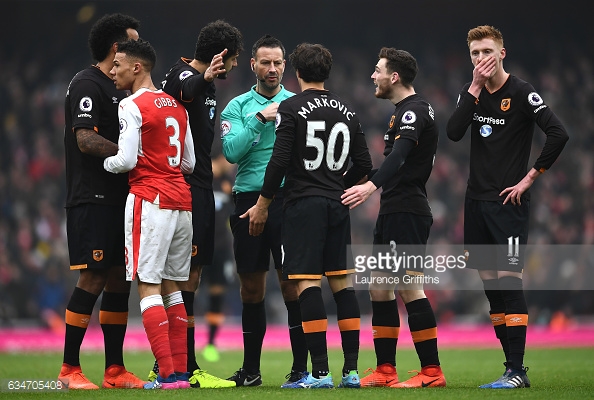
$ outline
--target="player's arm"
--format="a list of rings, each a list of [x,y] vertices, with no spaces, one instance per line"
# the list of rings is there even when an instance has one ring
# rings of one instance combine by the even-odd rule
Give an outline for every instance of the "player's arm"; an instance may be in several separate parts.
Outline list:
[[[184,151],[182,156],[181,165],[181,170],[182,174],[191,174],[194,169],[196,161],[194,146],[191,129],[189,122],[189,118],[187,118],[187,123],[186,134],[184,144]]]
[[[536,123],[543,131],[547,137],[540,155],[531,169],[521,181],[512,187],[505,188],[499,195],[505,197],[503,204],[510,202],[515,205],[521,205],[521,197],[532,185],[539,176],[551,167],[562,151],[569,138],[564,126],[550,108],[537,105],[530,108],[530,113],[534,114],[533,108],[539,107],[540,109],[536,115]]]
[[[447,123],[446,129],[447,135],[449,139],[456,142],[462,139],[472,122],[473,112],[478,101],[478,97],[475,97],[465,89],[459,95],[455,111],[451,115]]]
[[[409,138],[401,138],[394,141],[392,150],[375,174],[365,183],[351,187],[345,190],[341,197],[343,205],[348,205],[351,210],[366,201],[369,197],[391,177],[395,175],[403,164],[411,150],[416,146],[416,142]]]
[[[116,173],[121,173],[131,171],[136,165],[140,139],[140,128],[142,124],[142,118],[136,104],[131,101],[127,102],[125,98],[120,103],[118,114],[120,121],[125,121],[118,140],[118,151],[116,155],[109,157],[104,160],[104,169],[109,172]]]
[[[223,57],[227,53],[227,49],[225,49],[220,53],[215,55],[210,65],[203,74],[196,75],[192,75],[182,81],[182,86],[181,97],[182,101],[192,101],[197,96],[203,93],[209,85],[219,74],[227,72],[224,67]]]
[[[353,138],[353,142],[351,145],[351,154],[350,154],[353,165],[349,169],[345,175],[344,178],[345,187],[351,187],[357,183],[369,173],[372,167],[372,163],[365,137],[360,124],[358,126],[358,130]]]
[[[237,99],[233,99],[225,108],[222,112],[220,117],[221,123],[221,129],[222,151],[228,162],[235,164],[248,153],[257,137],[264,132],[266,124],[260,120],[256,114],[249,116],[244,120],[242,117],[242,107],[240,103]]]
[[[118,145],[103,137],[93,130],[85,128],[76,128],[75,133],[78,146],[82,153],[103,158],[117,154],[118,149]]]

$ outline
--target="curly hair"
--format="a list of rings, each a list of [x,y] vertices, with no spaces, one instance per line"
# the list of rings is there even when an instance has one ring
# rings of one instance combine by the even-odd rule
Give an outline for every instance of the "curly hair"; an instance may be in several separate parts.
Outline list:
[[[208,24],[202,28],[198,36],[195,51],[194,58],[200,62],[210,63],[214,55],[220,53],[226,48],[228,51],[223,60],[224,61],[240,53],[243,49],[243,37],[240,30],[223,20],[217,20]]]
[[[389,73],[396,72],[399,74],[402,85],[406,87],[410,87],[415,79],[418,72],[418,65],[416,59],[408,52],[404,50],[398,50],[394,48],[383,47],[378,54],[378,58],[386,58],[386,68]]]
[[[314,82],[325,82],[329,77],[332,65],[332,56],[329,50],[320,44],[300,43],[289,56],[289,59],[294,70],[299,72],[299,75],[302,80],[309,83]]]
[[[111,47],[114,43],[127,40],[128,36],[127,29],[133,29],[137,30],[141,23],[136,19],[130,16],[118,13],[106,15],[99,19],[93,26],[89,34],[88,45],[94,60],[99,61],[103,61],[108,56]]]

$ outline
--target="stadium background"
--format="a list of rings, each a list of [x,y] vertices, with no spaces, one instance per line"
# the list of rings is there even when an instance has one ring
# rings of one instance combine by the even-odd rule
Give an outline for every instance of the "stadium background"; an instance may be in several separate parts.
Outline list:
[[[578,1],[519,1],[480,2],[464,0],[446,1],[314,1],[310,0],[266,2],[260,0],[178,1],[10,1],[4,2],[4,20],[0,27],[0,262],[0,327],[53,325],[62,315],[78,274],[68,271],[64,208],[65,188],[63,137],[64,110],[63,105],[67,85],[74,74],[92,62],[86,43],[90,27],[104,13],[123,12],[141,20],[140,36],[152,42],[159,56],[153,78],[157,84],[179,56],[192,57],[197,33],[205,23],[222,17],[243,31],[246,50],[240,55],[239,66],[226,81],[216,81],[219,112],[231,98],[245,91],[255,82],[248,66],[252,42],[265,33],[279,37],[289,52],[301,41],[318,42],[328,47],[334,55],[334,66],[327,87],[352,103],[360,116],[376,166],[382,162],[383,133],[393,107],[389,102],[374,99],[371,75],[382,45],[409,50],[417,59],[421,69],[414,88],[433,104],[441,134],[435,166],[427,188],[435,218],[429,243],[462,242],[462,207],[468,166],[468,139],[455,145],[447,140],[444,128],[462,85],[471,79],[472,71],[465,40],[468,29],[480,24],[491,24],[503,30],[508,56],[505,62],[506,70],[532,83],[568,128],[570,140],[559,161],[534,184],[530,241],[536,243],[593,245],[594,239],[594,163],[592,158],[594,117],[594,38],[589,29],[590,20]],[[527,293],[532,324],[561,326],[590,321],[594,310],[594,291],[531,291]],[[440,323],[463,321],[488,323],[487,305],[482,292],[437,291],[429,293]],[[353,243],[369,243],[379,201],[378,195],[353,212]],[[285,320],[284,307],[275,279],[270,280],[267,298],[268,320],[281,323]],[[231,321],[240,314],[237,280],[229,286],[225,311]],[[283,82],[288,89],[298,91],[293,69],[287,66]],[[370,315],[370,304],[366,292],[358,292],[363,314]],[[537,127],[533,159],[537,156],[545,138]],[[134,288],[129,305],[132,317],[139,315]],[[205,300],[203,288],[196,304],[200,315]],[[326,291],[329,313],[334,312],[331,294]],[[220,141],[216,137],[212,156],[220,152]],[[575,275],[576,288],[588,275]],[[539,275],[538,265],[526,273]]]

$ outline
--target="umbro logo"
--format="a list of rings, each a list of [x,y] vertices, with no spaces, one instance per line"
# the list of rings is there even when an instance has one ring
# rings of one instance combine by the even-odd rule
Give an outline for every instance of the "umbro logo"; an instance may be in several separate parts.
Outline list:
[[[511,317],[509,321],[513,323],[517,323],[522,322],[522,318],[518,317],[513,317],[512,319]]]

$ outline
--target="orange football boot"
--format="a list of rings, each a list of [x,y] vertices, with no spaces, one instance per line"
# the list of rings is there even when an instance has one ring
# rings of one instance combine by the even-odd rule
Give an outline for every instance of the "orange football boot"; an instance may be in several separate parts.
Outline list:
[[[141,390],[146,382],[142,380],[136,376],[132,373],[126,370],[124,366],[114,365],[109,366],[105,371],[102,387],[105,388],[116,388],[123,389],[127,388],[132,389],[137,388]]]
[[[446,380],[440,366],[431,365],[422,368],[420,372],[416,370],[412,371],[409,371],[409,373],[417,372],[417,374],[406,381],[390,385],[393,388],[414,388],[437,387],[446,387]]]
[[[371,374],[361,378],[360,383],[361,387],[386,387],[398,383],[398,378],[396,370],[394,366],[388,363],[380,365],[374,370],[372,368],[368,368],[364,373],[372,372]]]
[[[59,373],[58,379],[64,386],[65,388],[72,389],[99,389],[99,387],[87,379],[83,373],[80,366],[72,366],[68,364],[64,363],[61,368],[60,375]]]

